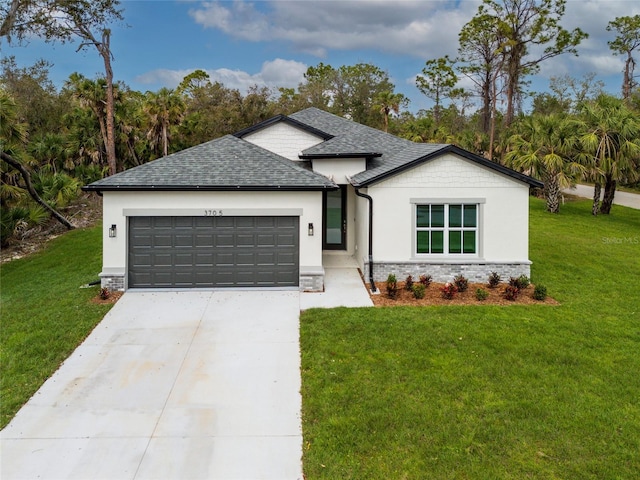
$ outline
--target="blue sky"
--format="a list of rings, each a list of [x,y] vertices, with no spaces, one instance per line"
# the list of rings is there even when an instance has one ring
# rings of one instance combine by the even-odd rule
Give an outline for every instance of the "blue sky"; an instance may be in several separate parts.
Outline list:
[[[458,32],[474,15],[480,2],[476,0],[443,1],[328,0],[224,1],[122,0],[124,24],[112,26],[113,76],[138,91],[156,90],[163,86],[175,87],[184,76],[196,69],[206,70],[213,79],[244,92],[250,85],[294,87],[300,83],[307,68],[322,62],[336,67],[364,62],[374,64],[388,72],[398,91],[404,93],[411,101],[410,109],[414,111],[431,106],[430,101],[416,89],[414,79],[427,60],[445,55],[456,57]],[[544,62],[538,75],[531,78],[533,91],[547,90],[550,76],[568,74],[577,79],[593,71],[612,93],[620,94],[623,59],[612,55],[606,43],[614,37],[604,28],[616,16],[640,14],[640,3],[636,0],[568,0],[563,24],[568,30],[579,26],[591,36],[579,46],[579,56],[565,55]],[[0,45],[0,55],[14,55],[19,66],[25,67],[42,58],[52,63],[51,78],[60,87],[73,71],[92,78],[102,74],[103,66],[95,49],[76,52],[78,43],[51,45],[35,39],[24,46]]]

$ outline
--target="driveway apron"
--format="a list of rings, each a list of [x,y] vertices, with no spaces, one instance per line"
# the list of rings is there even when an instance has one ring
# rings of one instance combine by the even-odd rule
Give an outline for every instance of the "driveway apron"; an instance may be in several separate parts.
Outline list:
[[[20,411],[1,434],[1,479],[302,479],[301,457],[302,453],[299,336],[299,291],[242,291],[128,292],[122,297],[96,329]]]

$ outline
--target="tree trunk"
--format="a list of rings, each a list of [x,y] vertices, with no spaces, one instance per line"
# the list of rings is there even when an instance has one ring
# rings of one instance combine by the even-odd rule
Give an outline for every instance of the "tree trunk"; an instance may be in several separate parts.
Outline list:
[[[168,154],[168,135],[167,133],[168,129],[168,125],[163,122],[162,127],[162,135],[163,155],[165,158]]]
[[[111,65],[110,36],[110,30],[104,29],[102,36],[102,43],[96,42],[95,45],[104,62],[106,83],[106,131],[107,141],[106,145],[107,161],[110,175],[114,175],[117,171],[117,163],[115,149],[115,125],[113,77],[113,71]]]
[[[507,88],[506,92],[507,98],[507,109],[505,115],[504,124],[506,128],[511,124],[515,117],[516,105],[516,99],[520,85],[520,79],[522,67],[522,59],[525,53],[524,45],[520,43],[516,39],[516,43],[508,54],[507,63]]]
[[[625,66],[623,78],[622,95],[624,100],[629,100],[631,96],[631,87],[633,80],[633,72],[634,60],[630,52],[628,52],[628,56],[625,62]]]
[[[594,191],[592,209],[592,215],[596,216],[599,213],[600,209],[601,183],[597,182],[595,184]]]
[[[482,130],[484,134],[489,134],[491,126],[492,107],[491,100],[492,83],[490,74],[487,75],[482,86],[482,95],[483,99],[482,114]]]
[[[67,219],[54,209],[41,198],[35,190],[31,182],[31,178],[29,173],[21,163],[5,152],[0,152],[0,158],[7,163],[18,170],[24,180],[28,192],[35,201],[49,212],[50,212],[52,216],[69,230],[76,228],[67,220]]]
[[[497,84],[497,73],[493,75],[492,84],[493,101],[491,105],[490,122],[490,129],[489,148],[488,159],[493,161],[493,155],[495,136],[497,109]]]
[[[607,175],[605,183],[605,189],[602,203],[600,208],[600,212],[604,214],[609,214],[612,206],[615,194],[617,181],[613,179],[611,175]]]
[[[557,176],[554,175],[547,178],[544,184],[544,192],[546,200],[547,206],[547,211],[551,213],[559,213],[559,204],[560,190]]]

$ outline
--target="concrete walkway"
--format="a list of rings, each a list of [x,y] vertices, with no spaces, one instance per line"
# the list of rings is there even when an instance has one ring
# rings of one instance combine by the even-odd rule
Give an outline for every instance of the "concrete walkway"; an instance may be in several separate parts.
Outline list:
[[[311,308],[356,307],[372,307],[373,303],[359,273],[357,265],[353,257],[342,255],[324,255],[323,262],[325,273],[325,291],[320,293],[302,293],[300,299],[300,309],[305,310]]]
[[[26,479],[263,479],[284,480],[302,479],[302,456],[299,336],[299,292],[250,291],[244,292],[126,292],[89,337],[27,403],[1,434],[1,480]]]
[[[640,194],[626,192],[616,191],[614,198],[614,204],[636,209],[640,209]],[[586,185],[578,185],[574,188],[568,189],[564,189],[563,193],[580,197],[593,199],[594,191],[594,187]],[[601,193],[601,200],[604,193],[604,188]]]

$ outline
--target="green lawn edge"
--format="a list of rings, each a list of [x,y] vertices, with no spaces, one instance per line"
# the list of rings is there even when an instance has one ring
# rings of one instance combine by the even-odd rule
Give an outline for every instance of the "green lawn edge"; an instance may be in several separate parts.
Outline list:
[[[97,279],[101,268],[102,246],[100,226],[92,228],[73,230],[50,241],[41,252],[3,264],[0,268],[0,293],[1,307],[0,340],[0,428],[6,426],[20,408],[54,372],[101,320],[110,308],[110,305],[96,305],[90,301],[99,291],[99,286],[83,289],[79,288]]]

